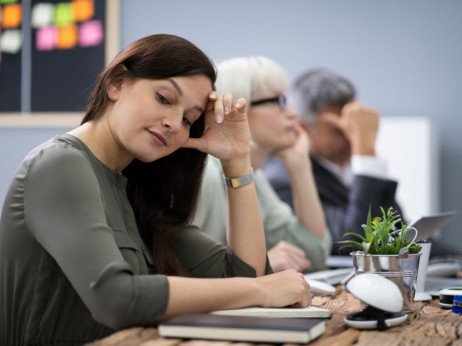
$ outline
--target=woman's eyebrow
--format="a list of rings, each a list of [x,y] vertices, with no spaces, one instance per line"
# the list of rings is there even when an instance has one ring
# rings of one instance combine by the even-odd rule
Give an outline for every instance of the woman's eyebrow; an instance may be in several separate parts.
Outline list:
[[[177,83],[172,79],[167,79],[167,81],[169,81],[173,86],[176,90],[179,95],[182,96],[183,96],[183,92]]]
[[[179,85],[172,79],[167,79],[168,82],[170,82],[180,96],[183,96],[183,92]],[[205,110],[201,107],[197,105],[196,106],[192,107],[200,112],[201,115],[204,111]]]

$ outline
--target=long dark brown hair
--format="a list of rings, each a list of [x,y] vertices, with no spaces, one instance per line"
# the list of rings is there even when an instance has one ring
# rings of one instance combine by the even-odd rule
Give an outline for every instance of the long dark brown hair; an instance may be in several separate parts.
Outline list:
[[[134,210],[139,230],[143,239],[153,252],[156,273],[172,275],[184,274],[182,267],[169,245],[169,238],[174,231],[187,226],[191,221],[197,202],[205,162],[206,154],[193,149],[181,148],[170,155],[150,163],[145,163],[135,159],[122,173],[128,178],[127,194]],[[165,79],[177,76],[186,76],[203,75],[209,78],[213,88],[216,78],[216,72],[213,63],[202,51],[189,41],[174,35],[159,34],[143,38],[127,46],[101,74],[91,97],[90,102],[82,123],[98,119],[103,113],[110,101],[107,94],[107,89],[112,80],[123,77],[131,79]],[[204,129],[204,114],[190,127],[190,137],[195,138],[202,136]]]

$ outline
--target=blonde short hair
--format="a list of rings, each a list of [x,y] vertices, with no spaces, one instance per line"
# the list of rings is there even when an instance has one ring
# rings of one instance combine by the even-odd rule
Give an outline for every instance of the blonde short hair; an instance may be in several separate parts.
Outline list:
[[[279,95],[286,92],[290,86],[290,79],[287,73],[283,67],[274,61],[266,57],[260,56],[248,56],[246,57],[238,57],[220,61],[216,64],[218,72],[217,74],[216,89],[220,96],[226,92],[230,92],[236,101],[240,98],[246,99],[249,108],[251,102],[262,98]]]

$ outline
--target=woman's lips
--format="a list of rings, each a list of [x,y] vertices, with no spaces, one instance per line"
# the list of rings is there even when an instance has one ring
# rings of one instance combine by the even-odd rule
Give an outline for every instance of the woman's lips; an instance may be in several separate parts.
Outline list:
[[[148,134],[149,133],[152,140],[157,144],[161,146],[165,146],[167,145],[167,141],[165,137],[164,137],[158,133],[154,132],[148,130]]]

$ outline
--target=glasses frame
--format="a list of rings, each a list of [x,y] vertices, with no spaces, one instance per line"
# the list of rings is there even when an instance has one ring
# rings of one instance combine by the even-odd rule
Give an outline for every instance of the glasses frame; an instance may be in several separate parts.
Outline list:
[[[277,103],[278,105],[279,110],[283,111],[285,108],[287,103],[287,99],[286,95],[282,94],[275,97],[262,99],[250,102],[251,106],[260,105],[266,103]]]

